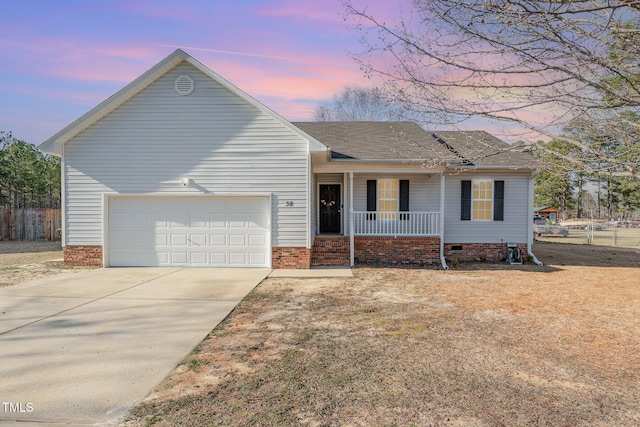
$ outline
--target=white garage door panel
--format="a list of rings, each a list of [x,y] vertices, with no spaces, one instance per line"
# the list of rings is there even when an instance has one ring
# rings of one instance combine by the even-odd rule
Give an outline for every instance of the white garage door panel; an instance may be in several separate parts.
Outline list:
[[[109,198],[109,262],[111,266],[204,266],[221,267],[225,266],[244,267],[249,266],[268,267],[270,258],[269,237],[269,219],[270,205],[268,197],[139,197],[119,196]]]

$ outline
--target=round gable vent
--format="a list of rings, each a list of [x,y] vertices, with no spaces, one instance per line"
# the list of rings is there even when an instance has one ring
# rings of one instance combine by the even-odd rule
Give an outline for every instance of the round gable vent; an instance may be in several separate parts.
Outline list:
[[[182,75],[176,78],[174,86],[177,93],[182,96],[186,96],[192,93],[194,89],[194,82],[192,78],[186,75]]]

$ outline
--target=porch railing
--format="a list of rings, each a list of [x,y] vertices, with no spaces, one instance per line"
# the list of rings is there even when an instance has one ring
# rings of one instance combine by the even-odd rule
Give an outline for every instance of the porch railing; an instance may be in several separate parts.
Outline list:
[[[439,236],[440,212],[391,212],[369,211],[353,211],[354,235],[402,236]]]

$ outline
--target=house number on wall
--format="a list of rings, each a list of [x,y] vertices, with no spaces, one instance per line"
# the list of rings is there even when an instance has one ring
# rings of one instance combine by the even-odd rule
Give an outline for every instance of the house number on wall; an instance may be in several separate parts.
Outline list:
[[[287,201],[286,204],[287,207],[292,207],[294,206],[294,202],[292,201]]]

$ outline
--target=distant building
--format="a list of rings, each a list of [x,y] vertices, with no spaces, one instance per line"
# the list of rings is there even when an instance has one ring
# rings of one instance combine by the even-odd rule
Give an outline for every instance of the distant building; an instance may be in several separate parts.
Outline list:
[[[558,215],[560,211],[555,208],[547,206],[543,206],[539,207],[534,207],[534,218],[540,218],[546,221],[548,221],[554,224],[558,222]]]

